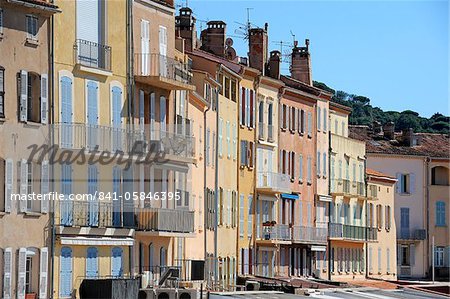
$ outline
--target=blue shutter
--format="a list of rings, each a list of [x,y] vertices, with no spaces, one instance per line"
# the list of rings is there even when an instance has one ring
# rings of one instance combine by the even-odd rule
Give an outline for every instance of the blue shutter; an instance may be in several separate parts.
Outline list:
[[[68,77],[65,76],[61,78],[60,86],[61,90],[61,124],[62,122],[61,129],[61,146],[65,148],[71,148],[73,143],[72,142],[72,128],[71,126],[73,113],[72,108],[72,80]]]
[[[120,227],[121,225],[121,207],[122,203],[120,190],[121,182],[121,171],[120,167],[114,165],[113,170],[113,199],[115,198],[115,200],[113,200],[113,225],[115,227]]]
[[[88,147],[91,149],[95,148],[96,145],[98,145],[97,135],[98,115],[98,101],[97,97],[98,85],[95,81],[91,81],[87,83],[87,108],[88,138]]]
[[[123,260],[122,262],[123,256],[123,252],[122,248],[118,247],[114,247],[113,249],[112,247],[112,253],[111,270],[111,274],[113,278],[118,278],[123,276]]]
[[[98,277],[98,249],[94,247],[89,247],[87,250],[86,270],[86,277],[89,278],[94,278]]]
[[[62,297],[71,297],[72,289],[72,249],[68,247],[64,247],[61,249],[60,266],[60,279],[59,296]]]
[[[98,176],[97,167],[93,165],[89,165],[91,166],[88,166],[88,194],[90,194],[93,196],[90,201],[89,204],[89,226],[98,226],[99,224],[99,203],[97,198],[94,198],[94,196],[98,190]]]
[[[121,146],[122,142],[121,143],[122,138],[121,133],[122,120],[121,115],[121,110],[122,102],[121,104],[122,94],[122,90],[118,87],[113,87],[112,90],[112,116],[113,134],[112,138],[113,144],[113,151],[120,150],[122,150]]]
[[[60,210],[61,224],[65,226],[71,226],[73,223],[73,202],[69,200],[68,196],[72,193],[72,165],[62,165],[61,170],[61,192],[64,196],[64,200],[60,201]]]

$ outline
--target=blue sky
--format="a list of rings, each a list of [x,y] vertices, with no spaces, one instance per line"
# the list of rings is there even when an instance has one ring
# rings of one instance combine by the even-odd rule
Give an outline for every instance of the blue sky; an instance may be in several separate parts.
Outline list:
[[[240,25],[235,22],[245,23],[247,18],[246,8],[251,8],[250,19],[255,26],[263,27],[265,22],[269,22],[269,50],[279,49],[277,41],[292,42],[291,30],[302,45],[305,38],[309,38],[312,58],[313,79],[324,82],[332,88],[370,97],[372,105],[388,110],[402,111],[408,109],[415,110],[427,118],[437,111],[449,115],[449,50],[449,0],[431,1],[288,1],[273,0],[243,1],[189,0],[189,5],[199,20],[223,20],[227,23],[227,34],[233,36],[235,48],[240,56],[247,56],[247,43],[234,32]],[[198,20],[198,29],[207,25]],[[286,63],[282,70],[285,74],[289,71]],[[178,0],[178,4],[187,2]],[[289,51],[285,46],[283,52]]]

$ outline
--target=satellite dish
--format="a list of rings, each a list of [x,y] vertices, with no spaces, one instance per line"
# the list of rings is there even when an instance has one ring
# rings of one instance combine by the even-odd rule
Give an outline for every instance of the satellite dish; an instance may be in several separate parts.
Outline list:
[[[227,38],[225,42],[225,43],[228,47],[232,47],[233,45],[233,39],[231,38]]]
[[[237,55],[235,49],[231,47],[230,47],[226,49],[225,55],[228,60],[233,60],[235,59]]]

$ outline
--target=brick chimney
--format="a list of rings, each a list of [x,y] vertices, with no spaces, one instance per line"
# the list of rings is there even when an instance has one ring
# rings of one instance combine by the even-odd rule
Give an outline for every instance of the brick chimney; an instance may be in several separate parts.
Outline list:
[[[270,52],[270,56],[269,61],[267,67],[267,75],[275,79],[280,79],[280,72],[281,56],[281,52],[276,50]]]
[[[196,22],[195,16],[194,18],[192,11],[189,7],[182,7],[179,12],[179,16],[176,16],[176,35],[184,39],[185,41],[185,49],[188,51],[193,51],[197,46],[197,37],[195,24]]]
[[[392,122],[387,122],[383,127],[384,137],[390,140],[394,140],[395,138],[395,124]]]
[[[249,54],[248,52],[249,60],[249,66],[253,68],[258,69],[264,76],[266,67],[268,54],[268,36],[267,32],[268,28],[268,23],[266,23],[264,28],[253,28],[249,30]]]
[[[207,29],[204,29],[201,33],[201,38],[202,44],[201,49],[219,56],[224,57],[225,55],[225,43],[226,27],[226,23],[222,21],[209,21],[207,24]]]
[[[291,65],[290,69],[291,73],[291,77],[295,79],[305,83],[312,86],[311,62],[310,58],[309,47],[309,39],[305,39],[305,47],[298,47],[297,41],[295,42],[291,57]]]

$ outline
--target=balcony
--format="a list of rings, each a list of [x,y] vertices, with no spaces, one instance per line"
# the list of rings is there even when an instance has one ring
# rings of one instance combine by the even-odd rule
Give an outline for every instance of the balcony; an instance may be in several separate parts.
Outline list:
[[[109,46],[85,40],[77,39],[74,45],[74,52],[75,64],[80,66],[81,70],[95,69],[99,69],[107,72],[111,72],[111,47]]]
[[[377,241],[377,229],[368,227],[348,225],[344,224],[334,223],[330,223],[329,228],[329,239],[338,239],[354,241]]]
[[[195,267],[201,266],[203,265],[202,261],[184,260],[175,260],[175,265],[169,266],[159,266],[161,265],[136,267],[136,272],[142,275],[142,288],[151,288],[158,287],[162,277],[163,278],[166,275],[167,271],[172,271],[173,276],[167,280],[167,282],[176,281],[176,285],[180,285],[197,281],[203,281],[198,279],[200,277],[192,277],[192,268]]]
[[[293,242],[300,243],[311,243],[315,244],[320,243],[326,244],[327,240],[328,229],[326,228],[312,227],[298,226],[294,226],[292,229],[292,238]]]
[[[156,235],[165,236],[175,236],[178,234],[188,234],[194,232],[194,211],[179,209],[149,208],[144,208],[136,211],[137,225],[136,231],[155,232]]]
[[[420,241],[425,240],[427,236],[426,230],[424,229],[414,229],[404,228],[400,228],[400,232],[397,235],[397,239],[401,240],[405,240]]]
[[[260,122],[258,124],[258,139],[263,141],[272,142],[274,141],[273,133],[274,131],[274,126],[272,125],[265,125],[264,123]],[[267,134],[266,136],[266,132],[267,130]],[[267,135],[267,139],[266,137]]]
[[[259,191],[271,193],[290,193],[290,176],[286,174],[282,174],[273,172],[263,172],[257,172],[257,185],[256,187]]]
[[[262,239],[266,241],[276,242],[277,243],[281,242],[281,243],[285,242],[290,243],[291,239],[291,228],[287,225],[283,224],[265,225],[263,223]]]
[[[378,187],[375,185],[369,184],[368,187],[367,194],[367,198],[370,200],[376,200],[379,198],[377,197]]]
[[[63,200],[56,205],[57,209],[55,224],[58,225],[68,227],[88,227],[109,228],[113,227],[117,228],[124,227],[133,227],[133,216],[132,207],[130,207],[130,213],[124,213],[124,208],[119,201],[110,202],[112,201],[104,202],[96,200],[88,201],[79,201]]]
[[[364,182],[357,182],[353,181],[353,182],[348,179],[335,179],[331,180],[331,194],[333,195],[349,197],[365,197],[365,187]]]
[[[146,84],[169,90],[194,90],[195,88],[191,83],[192,75],[189,64],[180,62],[172,58],[159,54],[136,53],[134,57],[134,72],[136,81]]]

